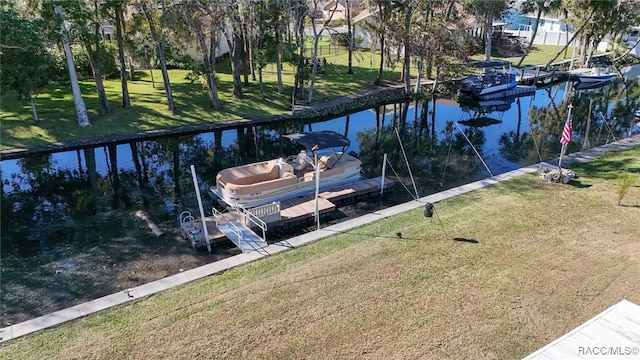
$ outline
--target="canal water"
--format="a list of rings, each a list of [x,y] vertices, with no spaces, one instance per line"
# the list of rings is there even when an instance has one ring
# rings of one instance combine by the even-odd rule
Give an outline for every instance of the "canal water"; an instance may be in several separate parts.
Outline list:
[[[416,196],[423,196],[559,156],[560,148],[559,138],[571,107],[573,138],[567,152],[575,152],[636,134],[640,131],[632,113],[638,106],[639,83],[617,83],[593,89],[580,89],[569,83],[557,84],[517,98],[480,102],[462,98],[439,99],[388,105],[338,118],[310,123],[285,122],[148,141],[133,142],[6,160],[0,163],[2,179],[1,206],[1,273],[0,326],[6,326],[109,294],[117,292],[236,254],[238,250],[228,243],[217,244],[211,252],[193,249],[180,235],[177,216],[184,210],[199,213],[189,167],[195,165],[206,213],[219,204],[205,191],[215,182],[216,172],[227,167],[294,154],[299,150],[278,135],[283,133],[330,130],[344,134],[352,141],[349,150],[361,157],[365,177],[380,176],[383,154],[388,154],[387,176],[396,182],[395,190],[381,197],[344,207],[325,220],[330,223],[409,200]],[[135,213],[143,210],[165,233],[157,237]],[[269,234],[268,240],[275,241],[295,234]]]

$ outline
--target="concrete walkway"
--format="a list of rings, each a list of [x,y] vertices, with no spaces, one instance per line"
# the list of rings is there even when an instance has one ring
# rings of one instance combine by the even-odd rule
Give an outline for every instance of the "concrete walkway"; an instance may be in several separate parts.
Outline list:
[[[287,240],[272,244],[257,251],[241,254],[139,286],[45,315],[20,323],[6,327],[0,329],[0,342],[6,341],[91,314],[96,312],[159,292],[198,279],[225,271],[240,265],[307,244],[353,228],[421,207],[427,202],[433,203],[527,174],[539,171],[543,167],[557,168],[557,160],[547,163],[540,163],[434,194],[422,198],[417,201],[413,201],[401,204],[301,235]],[[565,167],[574,162],[587,162],[607,152],[628,149],[633,147],[640,146],[640,134],[622,140],[582,152],[571,154],[563,157],[563,163]]]

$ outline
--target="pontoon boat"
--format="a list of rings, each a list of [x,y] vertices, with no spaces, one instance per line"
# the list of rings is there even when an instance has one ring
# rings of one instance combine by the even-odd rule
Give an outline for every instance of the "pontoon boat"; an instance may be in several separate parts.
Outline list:
[[[249,208],[300,196],[314,192],[316,188],[316,169],[319,169],[319,190],[324,191],[339,186],[355,182],[361,179],[361,163],[359,159],[345,152],[350,144],[349,139],[342,135],[332,131],[290,134],[283,136],[305,147],[300,153],[283,158],[268,160],[225,169],[219,172],[216,177],[216,185],[210,189],[217,197],[230,206],[241,206],[245,208]]]

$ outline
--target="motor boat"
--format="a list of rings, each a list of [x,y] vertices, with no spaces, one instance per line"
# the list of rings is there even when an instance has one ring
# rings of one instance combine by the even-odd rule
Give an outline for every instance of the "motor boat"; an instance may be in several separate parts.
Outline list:
[[[589,83],[592,82],[604,82],[614,80],[619,74],[613,69],[612,62],[604,59],[601,60],[597,60],[591,61],[592,65],[587,71],[578,73],[576,75],[577,79],[581,82]]]
[[[497,60],[490,61],[476,61],[469,64],[469,66],[481,69],[481,73],[468,76],[463,79],[459,88],[460,92],[468,94],[477,97],[481,97],[493,93],[503,91],[517,87],[517,82],[516,78],[519,74],[519,70],[512,68],[510,62]]]
[[[290,156],[233,167],[221,170],[216,177],[216,185],[211,187],[210,191],[223,202],[232,207],[239,207],[250,208],[312,193],[318,188],[322,191],[348,184],[361,180],[361,163],[358,158],[345,152],[350,144],[350,140],[344,136],[332,131],[288,134],[283,136],[304,147],[299,153]],[[319,173],[319,181],[316,186],[316,174]]]

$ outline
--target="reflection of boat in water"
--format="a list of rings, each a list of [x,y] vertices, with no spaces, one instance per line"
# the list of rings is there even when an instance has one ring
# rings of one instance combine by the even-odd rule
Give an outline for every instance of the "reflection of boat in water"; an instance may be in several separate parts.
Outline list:
[[[614,79],[608,79],[610,80],[585,82],[579,81],[574,84],[574,89],[577,90],[582,90],[595,89],[603,87],[608,85],[614,82]]]
[[[323,191],[360,180],[360,160],[353,156],[345,153],[350,143],[349,139],[335,132],[329,131],[282,135],[305,147],[299,154],[287,157],[253,163],[225,169],[219,172],[216,177],[216,185],[210,189],[215,195],[227,204],[231,206],[253,207],[300,196],[314,192],[316,188],[316,167],[319,171],[319,189]],[[312,156],[307,155],[307,150],[311,150]]]
[[[478,117],[474,117],[468,120],[463,120],[457,121],[461,124],[471,127],[484,127],[496,124],[500,124],[502,120],[499,120],[485,116],[480,116]]]
[[[608,60],[604,59],[596,59],[591,62],[591,67],[585,71],[576,73],[576,76],[579,81],[584,83],[599,82],[607,81],[615,79],[618,75],[612,67],[612,62]]]
[[[465,112],[473,113],[473,115],[470,119],[457,121],[461,124],[472,127],[483,127],[501,123],[503,121],[496,119],[484,115],[490,113],[497,112],[501,113],[510,109],[512,104],[515,100],[515,98],[511,97],[507,98],[488,100],[478,100],[459,98],[460,108]]]
[[[511,108],[511,104],[515,101],[515,97],[509,97],[505,98],[482,100],[465,97],[461,97],[457,99],[460,107],[463,111],[468,112],[474,111],[477,112],[486,113],[498,111],[506,111]]]
[[[518,70],[511,68],[511,63],[507,61],[494,60],[492,61],[474,61],[469,66],[482,69],[480,74],[471,75],[464,78],[459,88],[460,92],[469,94],[478,97],[514,88],[517,86],[516,76],[519,74]]]

